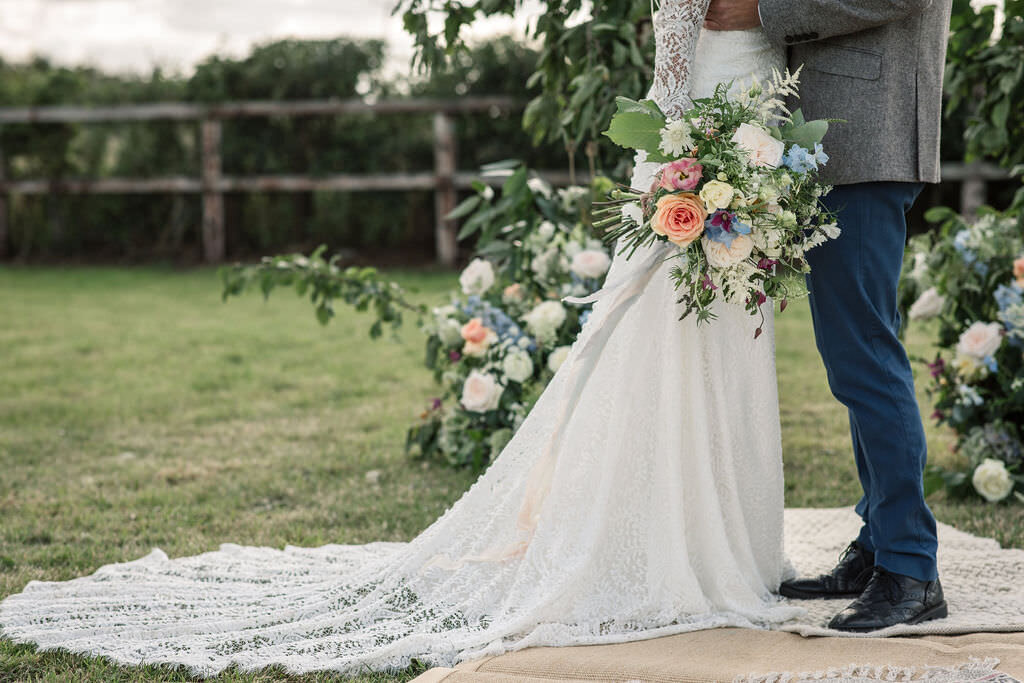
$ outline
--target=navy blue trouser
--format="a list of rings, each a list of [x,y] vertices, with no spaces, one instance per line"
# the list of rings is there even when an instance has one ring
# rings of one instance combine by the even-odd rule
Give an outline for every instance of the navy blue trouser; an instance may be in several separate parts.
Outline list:
[[[817,345],[824,362],[832,394],[848,408],[855,460],[864,495],[855,508],[864,522],[858,541],[875,554],[876,564],[890,571],[923,580],[937,579],[936,560],[936,522],[923,497],[922,476],[927,450],[908,357],[898,337],[900,318],[897,307],[897,288],[906,238],[906,215],[923,186],[919,183],[875,182],[837,186],[822,202],[837,214],[842,236],[808,252],[810,300]]]

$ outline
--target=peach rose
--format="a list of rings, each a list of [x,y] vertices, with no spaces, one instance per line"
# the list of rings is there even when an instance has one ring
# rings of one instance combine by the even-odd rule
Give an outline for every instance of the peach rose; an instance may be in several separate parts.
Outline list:
[[[489,328],[483,325],[481,318],[473,318],[461,328],[461,335],[465,342],[463,349],[463,354],[471,356],[483,356],[492,343],[497,340],[497,335]]]
[[[657,202],[655,212],[651,220],[652,229],[657,234],[666,236],[668,240],[681,247],[686,247],[703,233],[707,212],[703,203],[697,195],[687,192],[675,194],[664,195]]]
[[[1024,287],[1024,256],[1016,259],[1013,264],[1013,274],[1019,286]]]

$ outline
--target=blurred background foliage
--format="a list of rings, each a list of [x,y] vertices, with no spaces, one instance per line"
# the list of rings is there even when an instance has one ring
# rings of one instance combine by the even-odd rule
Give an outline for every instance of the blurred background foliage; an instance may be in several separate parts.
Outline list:
[[[515,95],[528,103],[523,112],[462,115],[457,118],[458,166],[463,171],[513,156],[538,169],[574,168],[583,182],[596,170],[623,179],[630,161],[598,134],[605,128],[617,94],[641,98],[648,86],[653,56],[649,0],[611,0],[582,8],[582,0],[546,0],[525,45],[505,36],[474,44],[461,40],[465,28],[483,18],[516,12],[520,0],[485,0],[480,2],[404,0],[398,8],[417,47],[412,76],[384,76],[385,44],[371,40],[280,41],[258,46],[245,58],[210,57],[189,78],[155,71],[145,77],[108,75],[87,67],[66,68],[41,59],[17,64],[0,62],[0,106],[71,104],[80,105],[170,101],[211,102],[250,99],[457,97],[468,95]],[[375,193],[233,194],[226,198],[228,255],[237,259],[282,250],[307,251],[319,243],[375,263],[429,262],[433,257],[433,194],[399,189]],[[200,205],[195,195],[159,196],[14,196],[9,203],[9,254],[18,261],[199,261]],[[233,119],[224,125],[224,173],[234,175],[289,173],[375,173],[427,171],[433,168],[431,115],[390,115]],[[992,6],[975,11],[967,0],[954,0],[943,139],[944,160],[990,159],[1010,167],[1024,161],[1024,120],[1018,114],[1024,95],[1024,0],[1004,0],[1005,23],[997,40],[991,39],[996,13]],[[198,174],[197,123],[149,122],[136,124],[8,125],[0,127],[0,148],[7,178],[142,177]],[[912,218],[913,232],[927,229],[922,213],[933,205],[958,206],[958,184],[929,185]],[[997,207],[1007,206],[1019,182],[991,183],[989,201]]]

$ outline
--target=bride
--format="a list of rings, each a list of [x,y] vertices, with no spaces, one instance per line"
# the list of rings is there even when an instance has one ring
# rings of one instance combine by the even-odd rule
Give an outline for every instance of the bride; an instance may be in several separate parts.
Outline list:
[[[92,575],[65,582],[32,582],[0,604],[1,634],[15,641],[107,657],[126,664],[178,663],[206,676],[235,664],[245,671],[278,664],[295,673],[325,669],[347,672],[407,667],[412,659],[440,666],[526,647],[611,643],[723,626],[770,627],[802,613],[772,594],[791,573],[783,551],[783,477],[771,317],[755,341],[757,319],[738,306],[718,304],[714,324],[697,327],[693,315],[681,322],[662,242],[629,258],[616,257],[588,321],[568,357],[509,444],[480,479],[445,514],[411,542],[276,549],[224,544],[219,551],[171,560],[159,549],[136,561],[102,567]],[[670,117],[686,111],[690,97],[708,96],[719,82],[765,77],[786,65],[782,49],[769,44],[762,31],[701,32],[708,0],[664,0],[654,19],[657,52],[651,96]],[[658,165],[638,160],[631,186],[649,188]]]

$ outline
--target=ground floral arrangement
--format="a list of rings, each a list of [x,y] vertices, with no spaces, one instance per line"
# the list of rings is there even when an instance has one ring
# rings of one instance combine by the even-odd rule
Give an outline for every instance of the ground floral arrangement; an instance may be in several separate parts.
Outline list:
[[[595,235],[587,213],[590,201],[610,188],[610,181],[599,180],[591,187],[571,187],[555,191],[540,178],[528,179],[526,169],[518,168],[506,182],[499,200],[487,186],[478,186],[476,194],[457,208],[455,213],[470,215],[462,230],[464,236],[481,231],[475,257],[459,276],[460,289],[445,305],[433,308],[420,327],[427,335],[426,361],[444,391],[421,414],[421,423],[408,430],[407,449],[412,455],[439,455],[454,465],[483,466],[501,451],[562,362],[590,312],[590,307],[565,306],[560,299],[569,296],[582,296],[600,288],[611,263],[609,252]]]
[[[601,288],[611,263],[610,252],[596,235],[590,216],[592,202],[612,190],[612,181],[598,177],[590,186],[555,189],[519,164],[499,164],[484,168],[486,174],[505,176],[500,195],[483,182],[474,185],[475,193],[457,207],[451,216],[465,219],[459,238],[476,237],[476,255],[459,276],[459,287],[445,303],[432,307],[411,303],[407,294],[398,284],[381,280],[374,268],[341,268],[335,259],[325,259],[323,247],[308,257],[300,254],[269,257],[256,266],[236,266],[221,270],[225,299],[257,285],[267,297],[277,286],[289,286],[309,297],[322,324],[331,320],[336,300],[376,314],[369,334],[379,338],[387,326],[398,328],[407,314],[413,314],[426,337],[425,362],[441,388],[408,432],[406,448],[411,456],[441,459],[455,466],[484,467],[502,450],[563,361],[591,311],[589,306],[563,305],[562,297],[586,295]]]
[[[927,364],[931,379],[929,390],[935,406],[934,419],[951,427],[957,436],[958,464],[950,467],[929,466],[924,480],[927,494],[944,487],[954,496],[980,496],[992,503],[1015,499],[1024,502],[1024,276],[1024,216],[989,211],[970,225],[948,208],[929,211],[928,218],[944,222],[937,233],[918,236],[909,244],[901,287],[901,309],[911,321],[931,320],[937,331],[936,345],[941,349],[935,359],[919,359]]]

